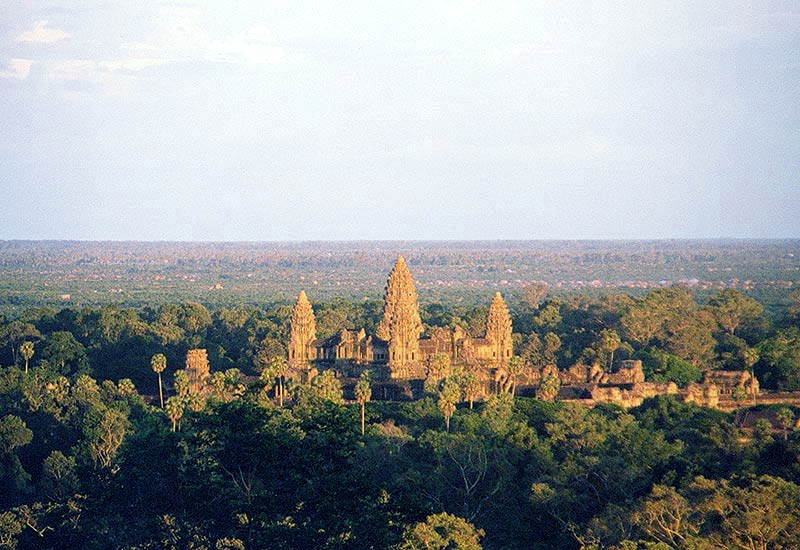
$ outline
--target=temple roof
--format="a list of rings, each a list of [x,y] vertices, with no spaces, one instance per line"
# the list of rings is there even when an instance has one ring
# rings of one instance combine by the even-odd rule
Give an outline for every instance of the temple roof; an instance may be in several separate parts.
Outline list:
[[[349,340],[349,341],[357,343],[361,341],[359,337],[363,329],[342,329],[326,339],[318,339],[313,342],[316,347],[322,346],[325,347],[338,345],[344,341],[343,336],[343,332]],[[366,335],[365,333],[364,338],[367,339],[371,338],[373,344],[379,344],[385,342],[375,336]]]

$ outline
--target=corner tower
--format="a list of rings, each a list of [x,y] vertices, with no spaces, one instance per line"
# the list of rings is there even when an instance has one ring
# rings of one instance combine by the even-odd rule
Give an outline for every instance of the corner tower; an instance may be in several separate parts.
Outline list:
[[[501,292],[497,292],[492,300],[487,317],[486,328],[486,338],[491,344],[491,356],[492,362],[501,363],[506,363],[511,356],[513,347],[512,342],[512,324],[508,309],[500,293]]]
[[[292,314],[290,324],[290,332],[288,348],[288,354],[289,362],[295,364],[306,363],[317,358],[313,344],[316,338],[316,329],[315,318],[312,307],[304,291],[301,291],[296,301]]]
[[[377,330],[377,337],[388,342],[388,362],[391,378],[397,378],[407,377],[409,367],[421,361],[419,338],[423,330],[419,312],[417,295],[413,280],[403,257],[399,256],[395,265],[389,276],[385,293],[385,300],[383,316]]]

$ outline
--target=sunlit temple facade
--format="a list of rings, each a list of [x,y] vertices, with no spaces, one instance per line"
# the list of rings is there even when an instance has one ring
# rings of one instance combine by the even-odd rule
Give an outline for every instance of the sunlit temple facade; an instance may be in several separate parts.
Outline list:
[[[460,365],[490,368],[505,367],[512,355],[512,323],[507,307],[500,293],[496,293],[489,308],[484,337],[474,338],[460,328],[435,328],[425,334],[420,317],[417,294],[412,276],[405,261],[401,255],[390,273],[385,290],[383,315],[375,334],[367,334],[364,329],[345,329],[326,339],[317,339],[314,313],[305,291],[299,294],[292,314],[289,339],[287,344],[289,361],[294,367],[312,364],[349,363],[384,367],[390,379],[424,378],[431,357],[441,354],[447,355],[452,366]]]

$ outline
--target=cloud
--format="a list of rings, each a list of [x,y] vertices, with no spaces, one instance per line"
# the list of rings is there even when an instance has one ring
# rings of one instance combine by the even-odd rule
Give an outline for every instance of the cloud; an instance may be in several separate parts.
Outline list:
[[[22,33],[16,37],[16,42],[52,43],[57,42],[70,36],[68,33],[60,29],[51,27],[47,27],[48,20],[40,20],[35,23],[33,29]]]
[[[98,62],[98,67],[112,71],[120,70],[135,71],[139,71],[153,67],[156,67],[167,63],[167,60],[155,58],[127,58],[123,59],[117,59]]]
[[[261,39],[248,38],[244,32],[242,35],[224,38],[210,43],[206,50],[205,59],[212,62],[239,64],[276,64],[284,62],[286,55],[284,49]]]
[[[28,59],[11,59],[8,64],[8,68],[4,70],[0,70],[0,78],[5,78],[23,80],[28,77],[33,61]]]
[[[296,53],[276,44],[275,38],[270,28],[263,25],[253,25],[242,28],[240,32],[230,33],[215,31],[207,13],[196,6],[178,4],[162,6],[156,18],[155,28],[149,34],[121,44],[122,48],[132,57],[164,60],[164,63],[186,61],[249,65],[278,64],[286,62],[288,58],[299,57]]]
[[[56,81],[93,80],[96,72],[97,65],[95,61],[88,59],[71,59],[69,60],[62,60],[46,63],[46,72],[49,80]]]

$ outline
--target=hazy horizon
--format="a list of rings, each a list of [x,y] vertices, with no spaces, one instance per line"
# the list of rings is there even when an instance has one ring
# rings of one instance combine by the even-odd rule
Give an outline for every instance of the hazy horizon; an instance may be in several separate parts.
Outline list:
[[[800,237],[800,7],[790,2],[639,3],[628,7],[606,4],[527,2],[406,4],[346,1],[325,6],[314,2],[226,2],[33,0],[0,5],[0,105],[5,115],[0,138],[0,239],[162,242],[212,242],[793,239]]]
[[[47,242],[58,243],[106,243],[171,244],[297,244],[330,243],[483,243],[507,243],[596,242],[712,242],[743,241],[800,241],[800,237],[669,237],[665,238],[561,238],[524,239],[508,238],[487,239],[483,238],[467,239],[438,239],[432,238],[410,239],[349,239],[345,238],[313,239],[232,240],[234,239],[208,240],[203,239],[191,240],[141,239],[92,239],[46,238],[39,239],[23,238],[16,238],[0,239],[1,243],[11,243],[15,242],[26,243]]]

